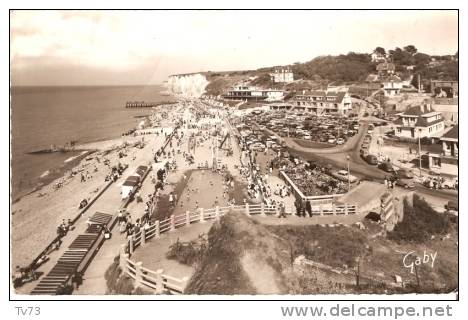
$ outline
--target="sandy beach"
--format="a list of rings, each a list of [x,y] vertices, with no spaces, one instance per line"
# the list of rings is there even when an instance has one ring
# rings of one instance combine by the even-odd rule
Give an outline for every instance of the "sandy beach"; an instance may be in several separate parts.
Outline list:
[[[105,179],[111,168],[119,163],[123,165],[138,162],[138,153],[140,149],[133,145],[143,139],[147,143],[154,139],[155,135],[124,136],[114,139],[88,143],[76,146],[75,150],[96,150],[82,159],[76,166],[66,171],[63,177],[58,178],[36,191],[22,197],[11,206],[11,227],[12,267],[28,265],[56,236],[56,230],[62,221],[75,218],[79,212],[79,204],[84,199],[90,200],[108,183]],[[171,126],[171,123],[159,122],[158,124],[164,126]],[[119,158],[119,152],[123,152],[126,156]],[[77,160],[70,157],[68,162],[72,163]],[[156,146],[147,151],[154,153]],[[82,174],[86,181],[82,181]],[[128,175],[128,171],[123,174]]]

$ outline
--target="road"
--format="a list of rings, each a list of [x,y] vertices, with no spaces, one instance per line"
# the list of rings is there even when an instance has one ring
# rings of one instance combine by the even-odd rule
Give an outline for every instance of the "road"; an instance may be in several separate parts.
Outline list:
[[[350,173],[363,179],[371,179],[376,181],[383,182],[384,179],[388,174],[377,168],[366,163],[360,156],[360,147],[362,140],[366,134],[368,129],[368,121],[361,121],[362,125],[355,139],[345,146],[341,152],[333,153],[321,153],[314,149],[307,150],[303,147],[298,148],[295,143],[287,142],[287,148],[289,153],[293,155],[298,155],[307,160],[315,161],[321,164],[330,164],[337,169],[347,169],[347,156],[349,156]],[[451,190],[435,190],[429,189],[419,184],[416,184],[415,190],[422,195],[426,195],[433,198],[437,198],[444,201],[458,201],[458,192]]]

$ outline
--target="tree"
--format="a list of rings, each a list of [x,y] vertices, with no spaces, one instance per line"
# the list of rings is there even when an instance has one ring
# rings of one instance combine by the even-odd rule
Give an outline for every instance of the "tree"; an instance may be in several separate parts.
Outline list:
[[[374,53],[384,56],[386,54],[386,50],[384,48],[380,47],[376,47],[374,50]]]
[[[413,45],[408,45],[404,47],[404,50],[412,55],[415,55],[417,52],[417,48]]]
[[[417,69],[425,68],[430,61],[431,61],[431,57],[429,55],[422,53],[417,53],[413,56],[414,60],[414,64],[415,64]]]

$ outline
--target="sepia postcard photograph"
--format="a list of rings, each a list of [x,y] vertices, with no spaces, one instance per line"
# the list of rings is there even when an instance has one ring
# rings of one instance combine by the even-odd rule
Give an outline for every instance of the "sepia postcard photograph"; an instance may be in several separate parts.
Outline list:
[[[288,299],[360,299],[413,299],[422,296],[458,301],[459,285],[459,14],[458,10],[9,10],[10,210],[10,290],[12,299],[116,299],[132,296],[154,299],[234,299],[238,297]],[[285,318],[298,310],[282,311]]]

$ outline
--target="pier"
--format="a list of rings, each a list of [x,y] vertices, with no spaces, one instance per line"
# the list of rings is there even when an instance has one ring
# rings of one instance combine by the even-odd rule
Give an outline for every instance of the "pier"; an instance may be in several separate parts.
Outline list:
[[[128,108],[146,108],[155,107],[160,104],[154,102],[136,101],[127,101],[125,107]]]
[[[162,105],[175,104],[178,102],[172,101],[153,102],[137,101],[129,101],[127,102],[126,103],[125,108],[149,108],[156,107]]]

